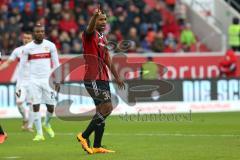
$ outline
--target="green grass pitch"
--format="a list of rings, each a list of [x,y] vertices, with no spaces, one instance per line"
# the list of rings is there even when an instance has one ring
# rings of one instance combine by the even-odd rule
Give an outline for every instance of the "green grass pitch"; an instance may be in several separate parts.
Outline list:
[[[8,159],[27,160],[240,160],[240,112],[231,112],[227,113],[206,113],[192,114],[192,120],[174,121],[129,121],[124,120],[118,116],[113,116],[107,119],[106,126],[105,135],[103,139],[103,143],[107,148],[115,150],[117,153],[105,154],[87,155],[82,149],[76,138],[76,134],[84,129],[88,122],[70,122],[62,121],[56,118],[52,120],[52,125],[56,133],[56,137],[51,139],[45,135],[46,140],[43,142],[32,142],[33,134],[20,131],[21,121],[18,119],[0,119],[1,124],[7,132],[9,137],[5,143],[0,145],[0,160]]]

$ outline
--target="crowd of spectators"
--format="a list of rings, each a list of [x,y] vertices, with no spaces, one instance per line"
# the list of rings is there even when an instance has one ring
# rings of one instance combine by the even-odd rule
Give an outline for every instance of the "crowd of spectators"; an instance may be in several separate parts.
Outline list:
[[[91,0],[0,0],[0,47],[3,53],[7,55],[10,54],[13,49],[21,44],[21,34],[25,31],[31,31],[35,23],[40,23],[45,24],[47,38],[55,43],[58,49],[60,54],[82,54],[81,34],[85,30],[88,22],[98,3],[102,3],[102,7],[106,12],[108,16],[108,25],[106,29],[110,41],[116,44],[127,39],[130,44],[127,52],[136,52],[140,53],[147,52],[174,52],[179,51],[179,43],[186,40],[186,44],[181,44],[185,46],[190,46],[195,42],[194,37],[191,39],[185,35],[195,36],[189,32],[190,30],[189,25],[187,25],[188,32],[184,32],[184,35],[181,35],[185,27],[186,11],[186,7],[181,3],[176,4],[176,0],[159,0],[158,5],[154,8],[149,7],[143,0]],[[176,15],[177,20],[169,18],[171,19],[164,20],[161,14],[162,8],[169,10]],[[121,51],[120,47],[115,48],[115,52]],[[185,47],[183,51],[188,51],[190,48]]]

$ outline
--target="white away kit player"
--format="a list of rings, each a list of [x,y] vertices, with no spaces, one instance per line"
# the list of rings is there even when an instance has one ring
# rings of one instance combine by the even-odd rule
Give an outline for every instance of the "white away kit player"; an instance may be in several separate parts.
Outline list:
[[[22,128],[23,130],[33,132],[32,125],[33,127],[33,114],[32,107],[29,101],[29,92],[28,88],[29,78],[29,64],[27,63],[22,66],[17,68],[17,74],[16,93],[16,101],[18,109],[23,118],[23,123]],[[23,54],[23,49],[26,44],[32,41],[32,34],[29,32],[24,32],[22,36],[23,45],[14,49],[9,58],[9,59],[0,65],[0,70],[2,70],[6,68],[13,62],[16,60],[20,61],[21,58]],[[24,106],[24,102],[29,105],[29,112],[28,118],[27,120],[26,109]]]
[[[41,24],[37,24],[34,28],[33,37],[34,35],[34,40],[26,45],[24,48],[23,57],[21,58],[20,65],[25,65],[28,61],[29,65],[30,71],[29,70],[30,80],[29,87],[32,105],[33,105],[34,121],[35,126],[37,131],[37,135],[36,135],[33,140],[36,141],[46,140],[43,135],[41,117],[39,110],[40,110],[40,104],[46,104],[47,107],[47,111],[44,123],[43,122],[43,127],[50,137],[54,137],[55,135],[50,123],[49,123],[54,111],[54,106],[56,102],[54,90],[50,87],[49,83],[49,79],[51,74],[53,70],[59,66],[59,60],[57,50],[55,44],[45,39],[44,40],[45,32],[45,28]],[[58,91],[61,84],[56,83],[55,89]],[[51,64],[54,64],[52,69]]]

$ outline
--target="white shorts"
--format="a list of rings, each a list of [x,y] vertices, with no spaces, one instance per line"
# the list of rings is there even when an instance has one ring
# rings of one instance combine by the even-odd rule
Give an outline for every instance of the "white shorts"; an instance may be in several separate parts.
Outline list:
[[[16,94],[15,92],[16,97],[16,101],[17,103],[21,103],[25,102],[30,103],[29,90],[29,88],[28,83],[20,83],[22,84],[17,83],[16,88]]]
[[[37,104],[45,104],[54,105],[56,104],[55,93],[53,89],[49,86],[49,80],[47,79],[41,79],[39,80],[30,80],[29,90],[31,99],[31,103],[34,105]]]

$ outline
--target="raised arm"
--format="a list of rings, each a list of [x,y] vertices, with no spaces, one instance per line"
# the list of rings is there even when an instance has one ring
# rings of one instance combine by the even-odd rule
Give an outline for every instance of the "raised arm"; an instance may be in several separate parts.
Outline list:
[[[94,32],[96,26],[96,22],[97,18],[101,13],[100,6],[95,12],[93,16],[92,16],[86,30],[87,35],[88,34],[90,34]]]

